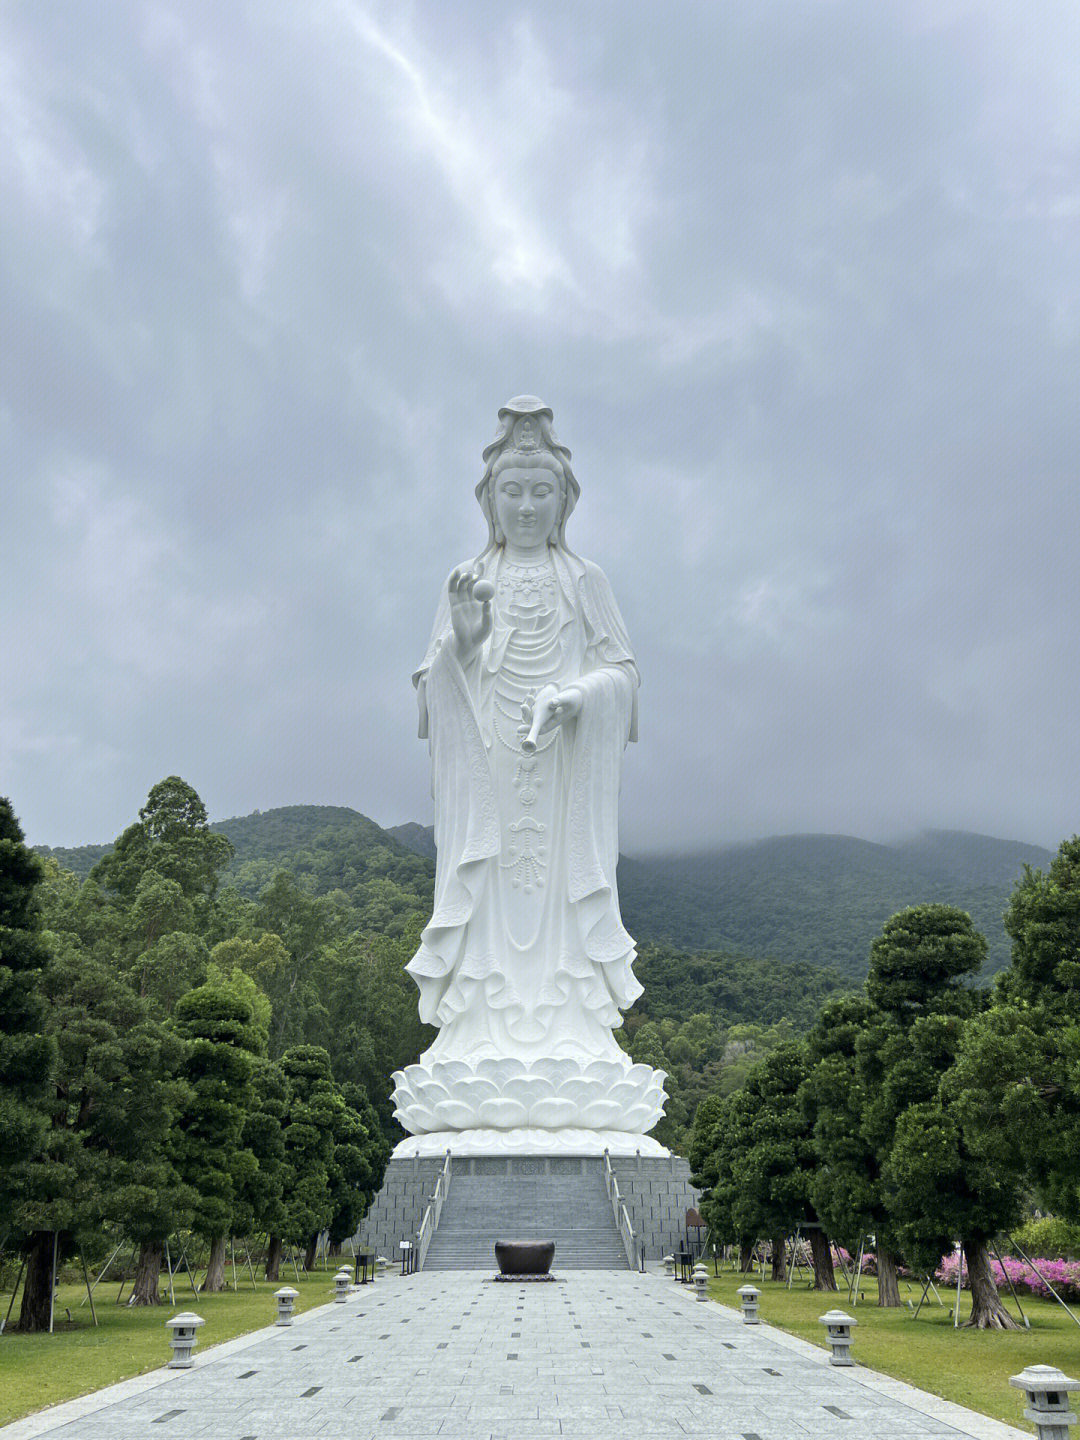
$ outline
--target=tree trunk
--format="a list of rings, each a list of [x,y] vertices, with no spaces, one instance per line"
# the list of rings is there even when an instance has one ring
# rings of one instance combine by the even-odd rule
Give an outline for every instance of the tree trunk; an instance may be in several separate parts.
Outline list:
[[[808,1238],[810,1243],[814,1276],[814,1291],[836,1292],[837,1288],[829,1240],[824,1230],[820,1228],[811,1228],[808,1232]]]
[[[990,1265],[989,1253],[983,1239],[964,1240],[963,1253],[966,1261],[972,1302],[972,1312],[964,1326],[982,1329],[1011,1330],[1021,1328],[1006,1311],[999,1298]]]
[[[748,1274],[752,1266],[754,1245],[753,1241],[745,1240],[740,1240],[740,1248],[739,1269],[740,1273],[744,1275]]]
[[[268,1240],[268,1246],[265,1265],[265,1280],[276,1283],[280,1280],[280,1266],[283,1249],[283,1241],[281,1235],[269,1235]]]
[[[771,1279],[782,1283],[786,1282],[787,1276],[786,1253],[786,1237],[782,1235],[772,1237],[771,1246]]]
[[[328,1253],[330,1257],[334,1258],[340,1255],[342,1251],[342,1246],[340,1242],[329,1242],[328,1247]]]
[[[161,1303],[159,1292],[159,1283],[164,1251],[164,1247],[162,1241],[147,1241],[142,1244],[137,1264],[131,1300],[127,1303],[134,1306],[155,1306]]]
[[[49,1324],[54,1246],[54,1236],[52,1231],[37,1231],[30,1236],[26,1257],[25,1283],[18,1322],[16,1329],[23,1333],[48,1332]]]
[[[879,1308],[898,1308],[901,1304],[899,1290],[896,1257],[879,1239],[876,1252],[877,1262],[877,1277],[878,1297],[877,1304]]]
[[[224,1290],[224,1283],[226,1240],[226,1236],[214,1236],[211,1243],[210,1252],[205,1279],[200,1289],[202,1293],[216,1293]]]
[[[318,1240],[318,1234],[311,1236],[306,1248],[303,1265],[304,1272],[311,1272],[314,1268],[316,1256]]]

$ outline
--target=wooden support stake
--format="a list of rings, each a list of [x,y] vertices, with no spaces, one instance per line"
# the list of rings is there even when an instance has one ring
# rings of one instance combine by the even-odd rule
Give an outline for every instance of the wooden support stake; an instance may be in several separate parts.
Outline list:
[[[54,1239],[51,1278],[49,1334],[54,1333],[54,1317],[58,1243],[58,1231],[54,1230],[53,1235]]]
[[[91,1288],[87,1268],[81,1250],[80,1251],[80,1261],[84,1276],[84,1281],[86,1285],[94,1326],[98,1326]]]
[[[13,1290],[11,1299],[3,1322],[0,1326],[0,1334],[3,1334],[9,1319],[26,1266],[27,1261],[25,1253],[23,1254],[18,1275]]]
[[[170,1302],[174,1308],[176,1303],[175,1298],[171,1260],[168,1238],[166,1236],[165,1243],[165,1255],[169,1279],[169,1284]]]

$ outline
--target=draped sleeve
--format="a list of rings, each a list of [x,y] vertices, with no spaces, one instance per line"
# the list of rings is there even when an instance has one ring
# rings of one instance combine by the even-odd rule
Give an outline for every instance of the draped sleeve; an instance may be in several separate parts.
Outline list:
[[[625,667],[632,677],[632,689],[627,739],[634,743],[638,738],[638,692],[640,677],[629,636],[607,577],[599,567],[588,561],[580,561],[581,570],[578,585],[585,622],[587,643],[596,663]]]

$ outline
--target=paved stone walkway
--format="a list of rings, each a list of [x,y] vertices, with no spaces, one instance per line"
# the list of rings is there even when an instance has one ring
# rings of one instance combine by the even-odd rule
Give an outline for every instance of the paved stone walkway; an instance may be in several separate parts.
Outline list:
[[[71,1440],[163,1440],[208,1436],[218,1440],[395,1440],[525,1440],[567,1436],[577,1440],[632,1440],[692,1436],[713,1440],[868,1440],[956,1437],[991,1440],[1028,1435],[866,1370],[831,1368],[824,1351],[766,1326],[745,1327],[736,1313],[712,1303],[700,1305],[687,1288],[658,1276],[611,1272],[570,1272],[556,1284],[495,1283],[478,1272],[431,1272],[406,1279],[391,1275],[356,1290],[348,1301],[308,1312],[289,1328],[271,1328],[212,1349],[202,1348],[192,1371],[158,1371],[0,1429],[0,1440],[25,1440],[44,1435]]]

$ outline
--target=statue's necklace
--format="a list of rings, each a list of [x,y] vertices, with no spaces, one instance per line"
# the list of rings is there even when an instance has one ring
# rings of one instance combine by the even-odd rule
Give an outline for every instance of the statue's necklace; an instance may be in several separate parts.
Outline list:
[[[536,562],[530,563],[505,558],[499,572],[498,595],[501,606],[548,611],[554,608],[556,600],[556,587],[554,567],[549,557],[545,555]]]

